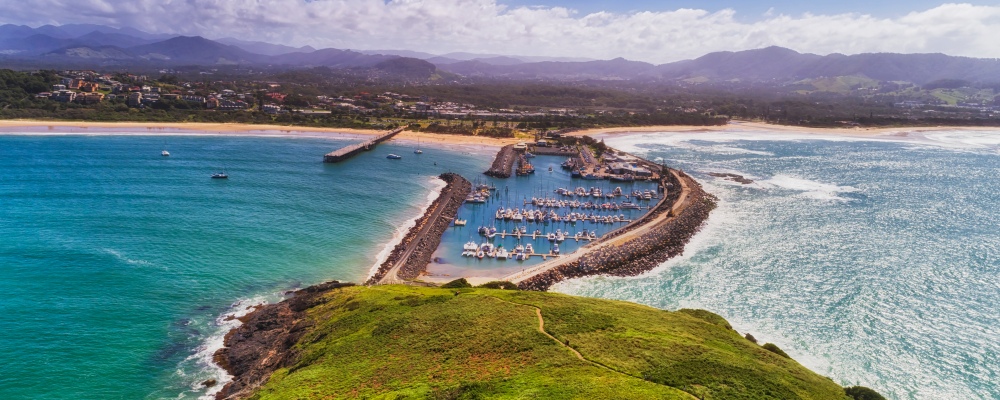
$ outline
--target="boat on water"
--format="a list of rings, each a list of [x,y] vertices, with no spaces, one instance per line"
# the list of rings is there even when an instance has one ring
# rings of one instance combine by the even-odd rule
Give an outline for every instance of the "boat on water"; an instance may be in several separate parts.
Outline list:
[[[558,255],[560,252],[559,246],[558,244],[554,244],[552,248],[552,254]]]
[[[211,178],[214,179],[228,179],[228,174],[224,171],[222,172],[218,172],[211,175]]]
[[[389,154],[385,157],[388,159],[397,160],[402,158],[401,156],[394,154]]]
[[[530,243],[528,243],[525,247],[524,252],[525,254],[529,255],[534,253],[533,245]]]
[[[467,222],[467,220],[461,219],[455,219],[454,224],[456,226],[466,226]]]
[[[421,154],[424,152],[420,149],[419,142],[419,138],[417,141],[417,146],[414,151],[414,154]]]
[[[167,157],[171,155],[170,154],[167,150],[163,150],[161,153],[161,156]]]
[[[479,245],[473,241],[470,240],[470,241],[466,243],[463,247],[463,250],[470,251],[474,251],[478,249]]]

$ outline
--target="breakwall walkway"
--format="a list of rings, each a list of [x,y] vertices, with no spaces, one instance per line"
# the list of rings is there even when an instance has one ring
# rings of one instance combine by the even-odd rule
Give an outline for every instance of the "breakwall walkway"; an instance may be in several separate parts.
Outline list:
[[[362,151],[367,151],[373,149],[376,145],[393,137],[403,131],[405,129],[401,127],[394,130],[382,133],[375,137],[364,142],[344,147],[329,153],[324,156],[323,161],[325,163],[336,163],[350,158]]]
[[[470,182],[457,174],[451,173],[445,173],[440,176],[447,184],[440,194],[427,209],[403,239],[392,251],[373,276],[368,280],[366,284],[402,284],[419,276],[426,268],[440,243],[444,231],[451,225],[466,197],[471,191],[472,187]]]
[[[506,145],[499,150],[491,166],[484,174],[488,176],[505,179],[510,177],[516,158],[514,149],[514,145]]]

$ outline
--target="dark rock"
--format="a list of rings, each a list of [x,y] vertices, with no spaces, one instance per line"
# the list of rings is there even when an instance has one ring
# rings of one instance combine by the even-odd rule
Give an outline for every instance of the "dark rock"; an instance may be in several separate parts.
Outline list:
[[[312,307],[323,303],[323,294],[331,290],[354,285],[353,284],[333,281],[308,287],[295,292],[292,297],[276,304],[257,306],[253,312],[240,319],[244,324],[230,331],[224,339],[224,347],[216,352],[213,358],[216,363],[234,376],[234,380],[226,385],[216,396],[217,399],[228,399],[243,398],[269,377],[271,373],[277,369],[293,365],[299,356],[292,348],[312,324],[306,317],[305,311]]]

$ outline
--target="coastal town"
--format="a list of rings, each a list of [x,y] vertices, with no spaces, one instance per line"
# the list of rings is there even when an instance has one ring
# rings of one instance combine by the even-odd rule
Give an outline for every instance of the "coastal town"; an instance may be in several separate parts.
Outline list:
[[[24,89],[33,99],[0,109],[0,116],[11,118],[44,118],[54,112],[69,117],[101,121],[142,120],[152,121],[229,122],[373,129],[379,130],[400,127],[421,132],[494,137],[517,137],[519,132],[576,128],[646,125],[722,125],[733,119],[753,120],[799,126],[854,127],[891,124],[905,125],[928,121],[938,124],[989,124],[1000,112],[1000,104],[994,90],[961,86],[930,87],[884,83],[869,83],[844,89],[844,99],[827,98],[812,105],[796,101],[777,101],[765,104],[752,100],[718,99],[709,94],[691,95],[684,99],[661,98],[637,92],[636,88],[591,89],[542,86],[504,94],[502,99],[490,94],[491,86],[479,83],[451,83],[475,89],[463,91],[441,90],[435,85],[365,85],[362,81],[339,84],[306,84],[281,74],[265,79],[255,76],[214,76],[211,71],[193,75],[176,75],[177,71],[165,69],[152,74],[88,70],[34,71],[29,75],[46,83]],[[549,90],[597,98],[568,101],[546,97]],[[879,108],[859,108],[850,98],[858,98]],[[766,90],[783,92],[787,88],[777,87]]]

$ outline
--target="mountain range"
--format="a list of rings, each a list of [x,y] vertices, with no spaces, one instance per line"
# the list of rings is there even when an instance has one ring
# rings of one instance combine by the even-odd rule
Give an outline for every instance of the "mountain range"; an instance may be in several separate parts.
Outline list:
[[[923,84],[944,79],[994,83],[1000,81],[1000,60],[949,56],[942,54],[917,54],[871,53],[853,55],[833,54],[827,55],[805,54],[779,47],[733,52],[714,52],[695,59],[658,65],[619,58],[607,60],[466,53],[433,54],[407,50],[368,50],[316,49],[310,46],[298,47],[228,38],[214,40],[198,37],[152,34],[129,28],[117,28],[88,24],[32,27],[0,24],[0,68],[6,63],[86,66],[95,67],[122,66],[223,65],[264,65],[294,68],[312,67],[355,68],[386,66],[397,72],[434,73],[434,68],[463,76],[499,79],[560,80],[615,80],[785,82],[840,76],[860,76],[883,81],[901,81]]]

